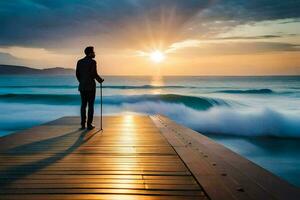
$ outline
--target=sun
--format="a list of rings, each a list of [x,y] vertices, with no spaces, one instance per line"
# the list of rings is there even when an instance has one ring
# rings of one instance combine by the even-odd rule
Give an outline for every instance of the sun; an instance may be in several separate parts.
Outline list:
[[[164,52],[163,54],[161,51],[157,50],[150,53],[150,58],[153,62],[158,63],[162,62],[165,58]]]

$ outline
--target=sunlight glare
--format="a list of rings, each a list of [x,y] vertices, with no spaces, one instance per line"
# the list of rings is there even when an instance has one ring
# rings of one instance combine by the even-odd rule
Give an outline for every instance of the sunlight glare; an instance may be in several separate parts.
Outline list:
[[[165,58],[165,56],[161,51],[157,50],[151,53],[150,54],[150,59],[156,63],[158,63],[162,62]]]

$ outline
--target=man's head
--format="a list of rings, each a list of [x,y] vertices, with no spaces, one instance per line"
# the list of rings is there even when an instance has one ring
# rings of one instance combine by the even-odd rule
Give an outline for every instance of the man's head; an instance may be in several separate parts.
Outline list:
[[[93,58],[95,58],[94,46],[93,48],[93,46],[89,46],[85,48],[84,52],[86,56]]]

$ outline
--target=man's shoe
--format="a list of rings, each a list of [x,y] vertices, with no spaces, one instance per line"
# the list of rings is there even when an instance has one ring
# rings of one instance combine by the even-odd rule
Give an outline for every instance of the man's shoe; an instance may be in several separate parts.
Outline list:
[[[82,122],[81,127],[80,129],[83,130],[86,128],[85,123],[84,125]]]
[[[88,130],[91,130],[95,128],[95,126],[91,124],[90,123],[87,127]]]

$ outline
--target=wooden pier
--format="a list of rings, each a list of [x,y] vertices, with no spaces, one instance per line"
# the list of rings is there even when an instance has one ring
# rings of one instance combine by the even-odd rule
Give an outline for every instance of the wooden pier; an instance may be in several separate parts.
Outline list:
[[[104,117],[104,131],[101,133],[96,130],[88,131],[78,129],[79,117],[66,117],[38,126],[0,138],[0,200],[16,199],[29,200],[52,200],[56,199],[81,200],[112,199],[123,200],[139,199],[143,200],[178,199],[210,199],[214,200],[245,199],[259,200],[274,199],[300,199],[300,190],[295,187],[223,146],[192,130],[177,124],[164,116],[136,116],[127,115]]]

